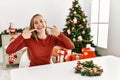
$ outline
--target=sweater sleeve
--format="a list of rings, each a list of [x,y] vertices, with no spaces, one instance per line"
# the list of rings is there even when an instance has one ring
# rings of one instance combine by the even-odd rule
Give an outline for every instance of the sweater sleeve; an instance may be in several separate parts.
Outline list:
[[[14,53],[19,50],[23,48],[24,47],[25,47],[24,39],[22,35],[19,35],[16,39],[9,43],[8,47],[6,49],[6,53],[10,55],[10,54]]]
[[[56,39],[56,45],[63,47],[67,49],[74,49],[75,46],[74,45],[72,41],[66,36],[62,33],[60,33],[60,34]]]

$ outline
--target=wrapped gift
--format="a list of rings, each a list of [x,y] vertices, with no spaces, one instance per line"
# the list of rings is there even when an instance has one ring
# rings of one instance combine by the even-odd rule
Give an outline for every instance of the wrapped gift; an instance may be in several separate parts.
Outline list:
[[[84,57],[82,58],[91,58],[96,57],[95,51],[94,51],[89,48],[82,48],[82,54]]]
[[[67,49],[60,47],[57,46],[53,48],[53,56],[54,56],[56,60],[54,60],[55,63],[64,62],[65,62],[65,57],[67,54]]]
[[[67,54],[67,50],[63,48],[59,50],[58,49],[59,59],[58,57],[59,61],[60,62],[65,62],[65,57]]]
[[[72,55],[71,50],[67,50],[67,55],[65,57],[65,62],[73,60],[72,59],[71,53]]]
[[[82,54],[78,53],[73,52],[71,55],[71,59],[74,60],[79,60],[81,56],[81,55]]]

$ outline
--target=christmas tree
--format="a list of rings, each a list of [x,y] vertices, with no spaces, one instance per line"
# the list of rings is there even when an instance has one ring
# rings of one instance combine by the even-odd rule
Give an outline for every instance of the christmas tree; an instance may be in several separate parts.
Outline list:
[[[71,51],[73,52],[80,53],[82,52],[82,48],[85,48],[88,44],[92,47],[95,48],[95,44],[94,46],[93,42],[91,34],[90,35],[91,30],[87,21],[87,17],[84,12],[83,10],[82,12],[81,6],[79,4],[79,0],[74,0],[72,3],[72,8],[68,9],[70,10],[68,17],[67,15],[66,23],[65,27],[63,29],[63,33],[72,40],[75,46],[75,48]]]

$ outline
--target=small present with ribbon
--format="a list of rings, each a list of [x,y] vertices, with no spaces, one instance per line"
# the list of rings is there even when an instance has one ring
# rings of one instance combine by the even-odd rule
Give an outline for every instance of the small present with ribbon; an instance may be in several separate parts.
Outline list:
[[[94,48],[89,45],[86,47],[82,48],[82,54],[84,57],[82,58],[91,58],[96,57],[95,50],[95,48]]]

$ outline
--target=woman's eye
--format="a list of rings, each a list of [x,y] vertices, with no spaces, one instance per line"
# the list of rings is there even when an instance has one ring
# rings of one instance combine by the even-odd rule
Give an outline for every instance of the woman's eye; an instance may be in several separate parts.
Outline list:
[[[40,22],[42,23],[44,21],[41,20]]]
[[[41,21],[35,21],[34,24],[44,23],[43,22],[43,20],[39,20]]]
[[[36,24],[38,24],[38,22],[33,23]]]

